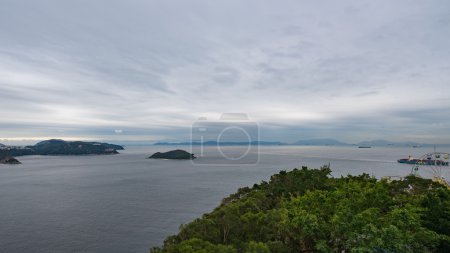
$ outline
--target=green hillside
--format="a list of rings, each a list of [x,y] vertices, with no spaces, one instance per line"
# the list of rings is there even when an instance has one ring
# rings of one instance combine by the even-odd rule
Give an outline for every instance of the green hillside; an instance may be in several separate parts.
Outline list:
[[[152,248],[150,252],[157,253],[227,252],[260,253],[272,252],[279,253],[304,252],[450,252],[450,190],[432,181],[411,176],[402,181],[379,181],[366,174],[332,179],[329,168],[311,169],[304,168],[288,172],[283,171],[272,176],[269,182],[262,182],[251,187],[242,188],[222,201],[221,205],[212,212],[185,225],[181,226],[178,235],[168,237],[161,248]]]

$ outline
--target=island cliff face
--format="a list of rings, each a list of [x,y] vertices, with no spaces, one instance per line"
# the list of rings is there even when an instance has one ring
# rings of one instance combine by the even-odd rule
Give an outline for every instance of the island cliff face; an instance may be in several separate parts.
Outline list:
[[[121,146],[112,144],[95,142],[69,141],[54,139],[40,142],[32,146],[21,147],[11,146],[0,146],[0,158],[10,157],[14,156],[33,155],[75,155],[98,154],[118,154],[117,150],[121,150],[125,149]]]
[[[164,153],[159,152],[155,153],[151,156],[148,158],[153,159],[166,159],[185,160],[191,160],[197,158],[194,156],[195,155],[183,150],[171,150],[173,151],[163,152]]]

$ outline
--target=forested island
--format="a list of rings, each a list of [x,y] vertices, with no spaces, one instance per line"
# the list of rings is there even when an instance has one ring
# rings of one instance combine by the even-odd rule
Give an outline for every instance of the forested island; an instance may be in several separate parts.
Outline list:
[[[121,146],[107,143],[94,142],[72,141],[67,141],[56,139],[50,139],[52,140],[41,141],[34,145],[22,147],[20,146],[12,146],[0,145],[0,158],[20,156],[29,155],[76,155],[99,154],[118,154],[117,150],[121,150],[125,149]]]
[[[191,160],[196,158],[194,155],[184,150],[176,149],[178,150],[173,150],[165,152],[157,152],[148,157],[150,159],[164,159],[183,160]]]
[[[216,209],[189,223],[181,226],[178,234],[167,238],[161,248],[151,248],[150,253],[192,253],[196,252],[237,253],[270,253],[319,252],[450,252],[450,190],[444,186],[431,180],[410,176],[401,181],[378,180],[366,174],[336,178],[330,176],[331,171],[327,166],[320,169],[308,169],[305,167],[288,172],[283,171],[272,176],[269,181],[242,188],[222,201]]]

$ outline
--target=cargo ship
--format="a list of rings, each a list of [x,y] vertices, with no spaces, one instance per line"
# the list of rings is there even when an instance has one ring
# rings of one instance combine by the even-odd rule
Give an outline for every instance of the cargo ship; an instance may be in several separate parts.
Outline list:
[[[402,159],[397,160],[399,164],[400,163],[411,164],[424,165],[428,165],[445,166],[449,166],[449,162],[447,161],[437,160],[429,158],[423,159],[415,159],[410,156],[410,157]]]

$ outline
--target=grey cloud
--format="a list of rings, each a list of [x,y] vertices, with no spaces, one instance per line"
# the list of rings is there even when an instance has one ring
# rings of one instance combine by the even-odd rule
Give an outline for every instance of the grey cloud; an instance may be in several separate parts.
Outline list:
[[[116,129],[123,129],[121,137],[145,135],[186,137],[189,126],[200,115],[217,115],[226,111],[243,111],[262,123],[269,139],[289,139],[298,137],[339,137],[352,139],[379,134],[399,138],[407,131],[409,136],[429,136],[429,141],[450,141],[441,135],[448,130],[448,122],[440,118],[449,113],[448,90],[450,62],[450,4],[443,0],[419,1],[361,1],[357,0],[333,1],[299,1],[293,0],[271,1],[170,1],[86,1],[69,1],[47,0],[38,1],[2,0],[0,12],[0,125],[17,124],[11,128],[0,128],[0,136],[24,136],[34,125],[42,132],[54,133],[59,128],[67,129],[61,136],[109,136]]]
[[[378,91],[366,91],[368,92],[363,92],[353,95],[356,97],[362,97],[374,95],[381,93]]]
[[[214,78],[213,76],[214,81],[225,84],[234,84],[239,81],[240,77],[240,75],[239,71],[229,67],[216,67],[214,70]]]

